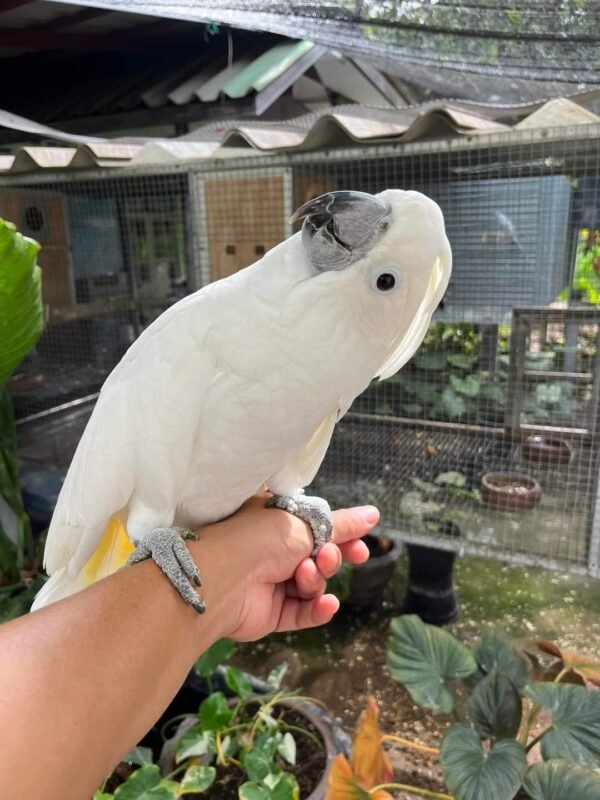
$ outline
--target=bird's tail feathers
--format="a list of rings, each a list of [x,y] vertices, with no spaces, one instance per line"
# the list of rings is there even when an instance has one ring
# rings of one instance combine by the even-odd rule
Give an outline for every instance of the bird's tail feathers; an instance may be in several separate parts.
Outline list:
[[[128,536],[119,514],[115,514],[111,519],[106,527],[101,540],[95,551],[81,569],[77,563],[75,557],[52,575],[36,596],[31,610],[35,610],[70,595],[115,572],[122,567],[134,548]]]

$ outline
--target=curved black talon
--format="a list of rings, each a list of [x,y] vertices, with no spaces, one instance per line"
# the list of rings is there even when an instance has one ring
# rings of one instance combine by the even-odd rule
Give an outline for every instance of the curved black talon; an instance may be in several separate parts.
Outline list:
[[[184,542],[185,539],[197,539],[196,534],[191,531],[180,528],[161,527],[153,530],[141,540],[122,568],[128,567],[147,559],[151,558],[165,575],[184,601],[189,604],[200,614],[206,612],[206,606],[191,586],[190,581],[200,588],[202,584],[198,570]]]

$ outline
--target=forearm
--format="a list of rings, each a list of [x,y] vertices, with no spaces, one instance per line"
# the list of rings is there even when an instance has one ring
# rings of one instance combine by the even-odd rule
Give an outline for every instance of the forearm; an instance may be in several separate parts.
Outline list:
[[[235,580],[234,572],[223,567],[223,548],[210,535],[191,545],[193,557],[206,565],[203,594],[209,610],[202,617],[180,599],[152,561],[121,572],[65,600],[1,627],[0,631],[0,723],[3,732],[0,759],[2,795],[17,800],[33,797],[48,800],[86,800],[128,749],[138,741],[162,713],[183,682],[195,659],[216,640],[228,633],[229,607],[237,595],[229,583]]]

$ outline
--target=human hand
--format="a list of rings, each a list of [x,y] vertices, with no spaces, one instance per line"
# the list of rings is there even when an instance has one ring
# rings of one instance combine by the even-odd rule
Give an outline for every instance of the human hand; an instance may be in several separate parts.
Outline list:
[[[332,541],[322,548],[315,559],[309,558],[313,544],[311,532],[305,523],[284,511],[265,507],[266,495],[252,497],[233,517],[201,530],[199,543],[190,545],[191,551],[198,547],[198,563],[202,563],[203,551],[215,544],[219,545],[210,561],[220,552],[234,555],[215,572],[228,575],[233,578],[231,585],[219,587],[228,594],[227,612],[230,630],[223,634],[240,641],[256,640],[272,632],[294,630],[326,624],[340,607],[336,596],[325,593],[326,580],[337,572],[343,559],[358,565],[368,559],[368,549],[360,539],[372,529],[379,519],[378,510],[371,506],[340,510],[333,513],[334,529]],[[207,603],[210,614],[211,600],[207,597]]]

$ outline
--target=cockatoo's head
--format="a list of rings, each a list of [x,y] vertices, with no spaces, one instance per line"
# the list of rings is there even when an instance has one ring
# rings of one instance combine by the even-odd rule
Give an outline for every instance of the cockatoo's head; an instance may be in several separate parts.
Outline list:
[[[376,374],[382,379],[394,374],[415,352],[425,335],[432,315],[443,297],[450,277],[452,259],[441,210],[433,200],[416,191],[387,190],[377,195],[351,191],[331,192],[316,198],[301,206],[292,217],[292,223],[303,218],[302,241],[308,261],[323,291],[334,290],[342,303],[352,294],[356,321],[372,339],[381,353],[381,365]]]

